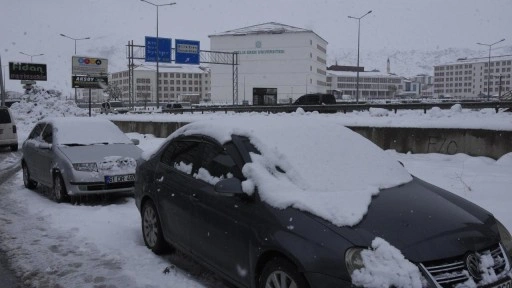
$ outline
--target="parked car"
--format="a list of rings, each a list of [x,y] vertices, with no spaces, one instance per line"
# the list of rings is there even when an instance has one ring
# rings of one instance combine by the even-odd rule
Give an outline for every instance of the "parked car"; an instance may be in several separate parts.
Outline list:
[[[296,105],[321,105],[336,104],[336,100],[335,96],[331,94],[314,93],[312,94],[306,94],[302,96],[301,96],[293,103]]]
[[[54,198],[58,203],[67,200],[69,196],[78,195],[112,193],[117,192],[133,192],[135,174],[136,160],[140,157],[142,150],[136,146],[139,140],[131,140],[111,121],[104,119],[81,117],[61,117],[42,120],[37,123],[22,146],[23,155],[22,160],[23,177],[24,185],[28,188],[34,188],[39,184],[52,188]]]
[[[18,142],[17,129],[14,118],[12,114],[10,109],[6,107],[0,107],[0,147],[10,147],[11,151],[18,151]]]
[[[193,122],[175,131],[152,156],[139,163],[136,173],[135,200],[141,215],[142,234],[146,246],[156,254],[167,253],[172,247],[181,250],[216,272],[238,287],[322,287],[356,287],[365,271],[370,279],[391,279],[400,273],[409,273],[406,284],[386,281],[392,287],[510,287],[512,237],[505,227],[490,213],[462,198],[410,175],[402,165],[365,138],[330,119],[322,118],[283,117],[280,121],[255,116],[250,119],[223,119]],[[382,256],[368,259],[376,250],[375,243],[385,241],[400,253],[388,248]],[[398,261],[408,265],[389,265]]]
[[[162,113],[171,113],[173,111],[179,110],[183,109],[183,105],[180,103],[169,103],[162,107]]]

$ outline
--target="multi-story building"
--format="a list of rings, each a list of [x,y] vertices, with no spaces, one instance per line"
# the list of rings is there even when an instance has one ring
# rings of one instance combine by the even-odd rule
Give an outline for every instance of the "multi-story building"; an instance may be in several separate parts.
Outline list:
[[[491,58],[489,68],[489,58],[460,59],[453,63],[434,66],[434,97],[474,98],[492,96],[498,96],[501,90],[502,94],[511,90],[512,56],[497,56]]]
[[[365,72],[359,72],[359,100],[382,99],[387,99],[394,98],[403,88],[402,78],[394,74],[382,73],[378,71]],[[328,68],[327,73],[327,93],[333,93],[338,99],[347,98],[356,99],[357,81],[356,67],[346,66],[339,66],[335,65]],[[346,70],[344,71],[335,71],[337,70]]]
[[[200,101],[208,101],[210,98],[210,89],[211,85],[209,68],[205,68],[200,66],[185,66],[178,68],[166,68],[164,67],[159,69],[159,100],[163,103],[181,101],[187,101],[193,103],[197,103]],[[156,71],[142,67],[134,68],[133,78],[134,96],[134,103],[149,102],[156,102]],[[119,87],[122,92],[121,100],[125,102],[130,102],[129,87],[129,70],[112,73],[109,81]]]
[[[239,57],[238,74],[238,101],[242,103],[242,98],[253,99],[253,91],[261,91],[256,88],[266,88],[278,97],[264,97],[271,102],[287,102],[307,93],[325,93],[326,87],[326,76],[327,42],[313,31],[277,23],[271,22],[210,35],[210,46],[212,51],[237,52]],[[233,73],[231,65],[212,65],[212,95],[213,101],[231,103],[233,98]]]

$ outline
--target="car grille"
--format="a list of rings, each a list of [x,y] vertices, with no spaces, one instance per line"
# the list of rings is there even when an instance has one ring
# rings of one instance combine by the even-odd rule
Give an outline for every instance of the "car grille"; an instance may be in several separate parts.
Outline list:
[[[444,260],[422,263],[420,266],[436,285],[436,287],[449,288],[453,288],[460,284],[464,283],[472,278],[478,287],[483,287],[486,285],[478,285],[479,279],[475,279],[471,274],[465,261],[466,257],[463,256]],[[494,265],[492,268],[499,279],[503,278],[506,273],[510,269],[509,260],[500,244],[496,245],[478,252],[475,254],[482,255],[491,255],[494,260]]]

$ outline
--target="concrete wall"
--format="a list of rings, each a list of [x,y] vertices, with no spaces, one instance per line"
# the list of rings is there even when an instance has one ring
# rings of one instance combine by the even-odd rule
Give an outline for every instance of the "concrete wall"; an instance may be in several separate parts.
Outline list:
[[[446,129],[422,128],[358,127],[349,127],[349,128],[367,138],[379,146],[384,149],[392,149],[402,153],[439,153],[452,155],[458,153],[464,153],[473,156],[484,156],[497,159],[503,155],[512,152],[512,131],[501,131],[474,129]],[[132,132],[136,132],[144,134],[152,134],[158,137],[165,138],[173,132],[187,123],[181,122],[168,122],[164,123],[156,122],[112,121],[125,133]]]

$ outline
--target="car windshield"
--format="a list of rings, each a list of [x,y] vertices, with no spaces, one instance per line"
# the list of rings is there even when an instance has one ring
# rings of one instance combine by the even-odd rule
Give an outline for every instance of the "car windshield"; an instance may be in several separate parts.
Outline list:
[[[11,119],[9,113],[7,109],[0,109],[0,124],[11,123]]]
[[[65,118],[54,118],[50,120],[54,128],[55,140],[54,144],[61,145],[79,146],[97,144],[111,144],[118,143],[129,144],[133,142],[114,124],[110,121],[105,119],[101,119],[81,117],[67,117]]]

